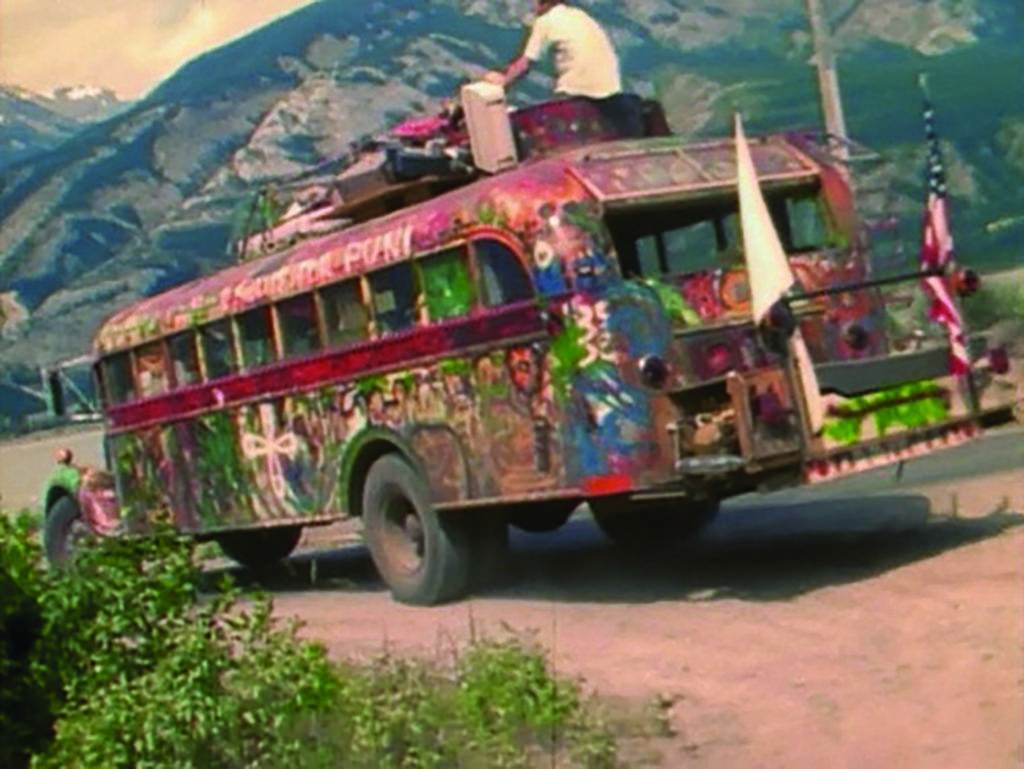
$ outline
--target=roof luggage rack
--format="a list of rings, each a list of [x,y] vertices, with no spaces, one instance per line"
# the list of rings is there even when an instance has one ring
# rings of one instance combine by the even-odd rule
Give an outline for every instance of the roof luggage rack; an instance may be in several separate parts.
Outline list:
[[[385,138],[367,138],[354,145],[347,157],[330,163],[346,163],[341,172],[331,177],[265,188],[254,196],[245,228],[234,248],[240,262],[288,248],[303,239],[324,234],[373,218],[471,181],[483,173],[496,173],[512,168],[524,160],[538,159],[586,145],[621,139],[671,135],[660,103],[627,93],[603,100],[575,97],[542,103],[509,112],[501,87],[475,83],[464,87],[461,107],[448,107],[439,115],[408,120],[392,129]],[[274,195],[282,190],[294,190],[289,203],[282,207]]]

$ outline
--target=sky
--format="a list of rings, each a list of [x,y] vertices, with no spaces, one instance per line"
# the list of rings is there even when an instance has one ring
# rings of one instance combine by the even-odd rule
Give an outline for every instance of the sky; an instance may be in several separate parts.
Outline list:
[[[125,100],[140,97],[192,58],[314,0],[0,0],[0,83],[15,85],[45,94],[60,86],[84,85],[109,87]]]

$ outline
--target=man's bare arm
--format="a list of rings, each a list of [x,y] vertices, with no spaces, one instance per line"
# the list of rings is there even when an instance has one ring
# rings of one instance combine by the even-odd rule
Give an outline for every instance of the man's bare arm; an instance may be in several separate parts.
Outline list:
[[[487,72],[483,79],[487,82],[505,87],[508,86],[526,74],[533,62],[527,56],[520,56],[509,65],[504,73],[497,71]]]

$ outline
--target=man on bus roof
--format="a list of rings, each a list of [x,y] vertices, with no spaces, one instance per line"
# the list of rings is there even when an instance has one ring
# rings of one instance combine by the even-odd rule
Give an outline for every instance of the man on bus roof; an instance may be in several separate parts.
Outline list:
[[[536,17],[521,55],[512,61],[504,72],[494,71],[487,73],[484,79],[488,82],[506,87],[522,77],[552,47],[556,76],[555,93],[570,96],[583,96],[596,99],[603,99],[621,92],[621,82],[618,59],[608,35],[596,20],[584,11],[559,0],[535,0]]]
[[[561,0],[535,0],[536,17],[522,53],[508,65],[504,72],[492,71],[483,76],[485,81],[506,88],[526,74],[532,65],[539,61],[549,48],[553,50],[553,59],[556,78],[554,93],[568,97],[583,97],[591,100],[629,135],[642,135],[642,120],[638,110],[623,93],[618,58],[608,35],[598,22],[583,10]]]

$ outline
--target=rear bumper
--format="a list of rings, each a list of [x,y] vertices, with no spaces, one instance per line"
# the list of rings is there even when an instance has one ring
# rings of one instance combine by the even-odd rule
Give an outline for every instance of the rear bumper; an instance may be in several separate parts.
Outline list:
[[[924,456],[946,448],[951,448],[981,437],[983,431],[972,419],[949,421],[885,437],[810,455],[803,461],[802,476],[806,483],[819,483]]]
[[[909,383],[944,378],[949,374],[949,349],[945,346],[930,349],[864,359],[816,364],[815,370],[823,392],[834,392],[846,397],[852,397]],[[972,361],[980,361],[988,352],[987,340],[980,336],[971,338],[969,342],[969,353]]]

